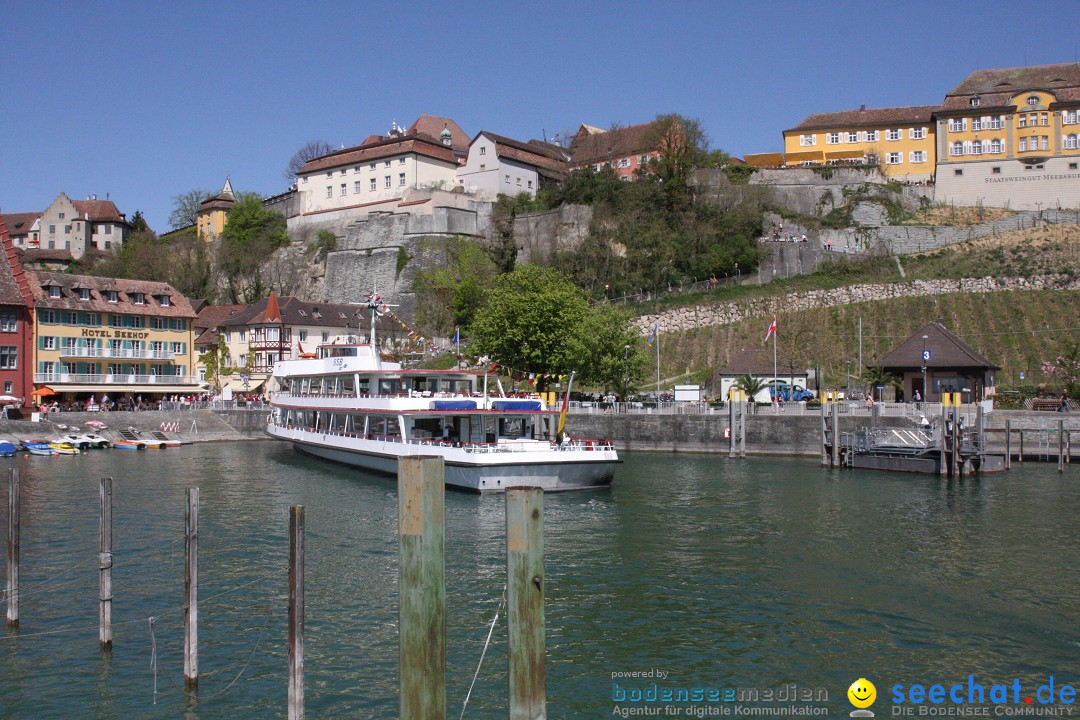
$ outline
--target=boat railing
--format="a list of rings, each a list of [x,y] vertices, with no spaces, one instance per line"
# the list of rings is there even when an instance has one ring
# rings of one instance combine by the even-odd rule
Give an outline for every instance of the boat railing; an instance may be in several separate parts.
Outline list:
[[[294,425],[280,425],[271,419],[271,424],[286,430],[297,430],[340,437],[373,440],[383,442],[445,448],[450,445],[471,453],[492,453],[523,452],[554,449],[563,452],[580,452],[609,451],[615,449],[613,441],[601,439],[574,439],[563,444],[525,439],[520,441],[506,440],[495,442],[463,442],[449,441],[438,438],[412,438],[402,439],[400,435],[387,435],[367,434],[336,429],[315,429]]]

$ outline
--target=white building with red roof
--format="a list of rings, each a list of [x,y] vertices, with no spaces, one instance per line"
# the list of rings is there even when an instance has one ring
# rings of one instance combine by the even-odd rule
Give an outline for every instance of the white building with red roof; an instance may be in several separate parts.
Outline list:
[[[89,196],[84,200],[72,200],[62,191],[41,215],[38,221],[38,248],[44,250],[67,250],[73,258],[79,259],[90,247],[105,251],[121,246],[132,226],[111,199],[99,200],[96,195]]]

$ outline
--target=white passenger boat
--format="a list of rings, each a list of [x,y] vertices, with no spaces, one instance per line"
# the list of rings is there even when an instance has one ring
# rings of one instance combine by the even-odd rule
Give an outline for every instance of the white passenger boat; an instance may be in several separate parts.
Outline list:
[[[272,412],[265,430],[271,437],[292,442],[297,451],[386,474],[397,474],[398,458],[412,456],[441,456],[444,460],[446,485],[476,492],[499,492],[511,486],[530,485],[549,491],[580,490],[610,485],[619,460],[612,441],[557,438],[561,412],[536,398],[505,397],[488,387],[488,373],[457,370],[404,369],[397,363],[382,361],[375,339],[374,314],[369,342],[344,342],[320,345],[315,358],[276,362],[273,375],[278,389],[271,397]]]

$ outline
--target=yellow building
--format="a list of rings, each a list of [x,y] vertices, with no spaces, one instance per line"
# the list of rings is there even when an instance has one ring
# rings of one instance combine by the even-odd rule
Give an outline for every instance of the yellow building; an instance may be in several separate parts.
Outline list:
[[[194,321],[196,315],[187,299],[167,283],[95,277],[46,272],[27,272],[34,305],[34,384],[39,388],[45,385],[66,401],[82,400],[107,394],[113,400],[138,396],[150,400],[173,394],[194,394],[201,391],[195,372]]]
[[[977,70],[946,95],[942,108],[936,114],[938,146],[937,201],[959,204],[981,204],[1022,209],[1074,208],[1080,203],[1080,63],[1063,63],[1015,68]]]
[[[814,114],[808,117],[799,125],[784,131],[784,147],[783,165],[788,166],[808,166],[832,164],[879,164],[884,175],[890,178],[914,182],[932,180],[935,171],[936,155],[934,113],[939,106],[920,106],[868,109],[863,106],[858,110]],[[752,156],[747,156],[747,163],[756,164]]]
[[[199,236],[208,241],[217,239],[221,234],[227,221],[227,213],[236,202],[230,180],[227,178],[221,192],[201,202],[197,214],[196,228]]]

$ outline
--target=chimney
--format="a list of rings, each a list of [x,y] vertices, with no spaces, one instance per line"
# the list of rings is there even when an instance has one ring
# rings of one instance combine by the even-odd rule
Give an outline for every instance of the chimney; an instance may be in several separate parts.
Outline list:
[[[861,112],[865,111],[866,107],[863,103],[860,107],[860,112]]]

